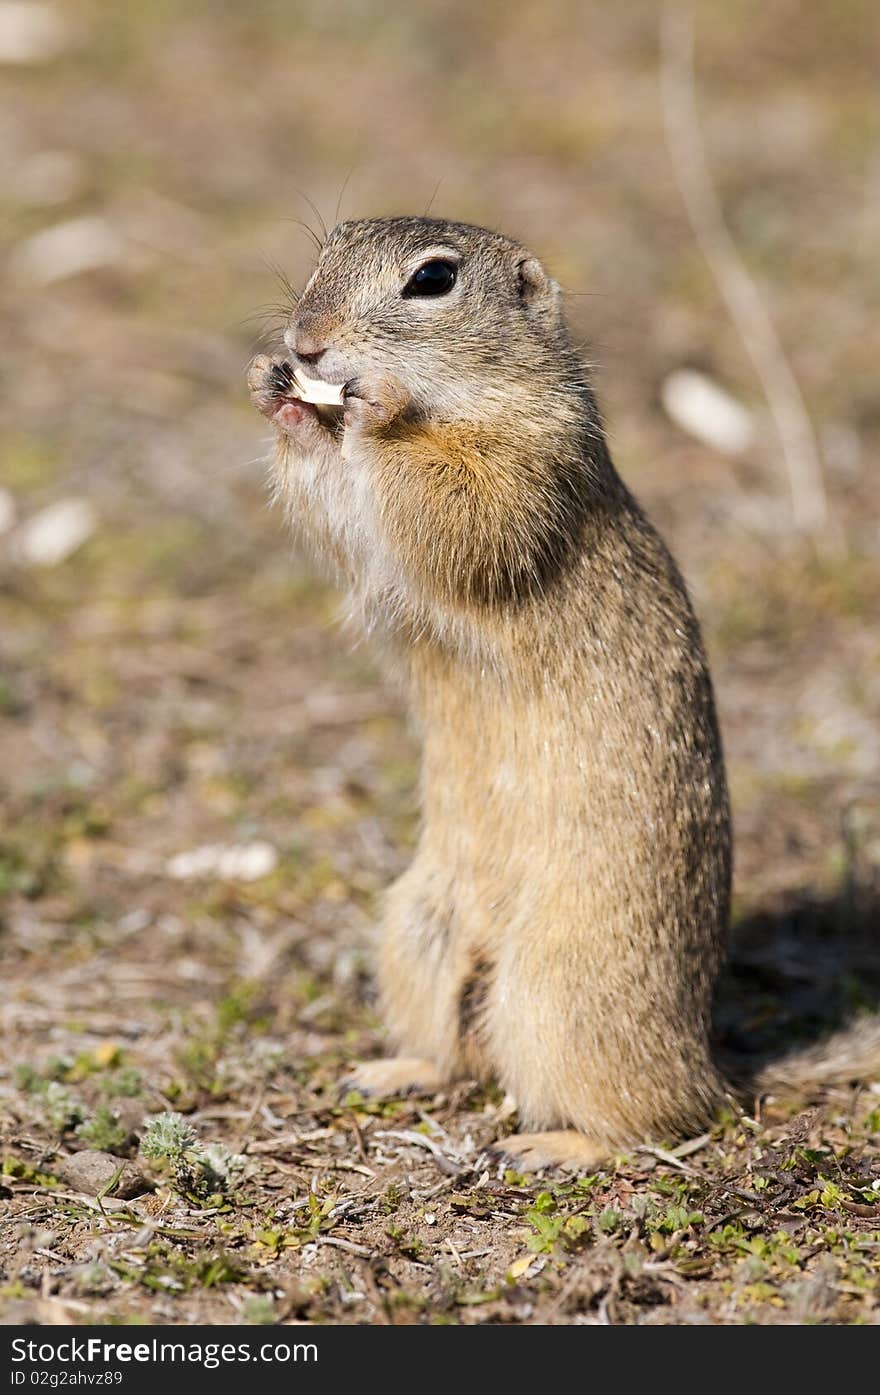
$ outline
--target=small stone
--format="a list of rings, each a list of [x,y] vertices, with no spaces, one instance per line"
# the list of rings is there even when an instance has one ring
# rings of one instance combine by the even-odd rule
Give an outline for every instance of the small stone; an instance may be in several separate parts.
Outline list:
[[[121,1199],[127,1199],[143,1194],[151,1189],[151,1184],[131,1163],[125,1162],[111,1154],[95,1150],[84,1150],[54,1163],[54,1171],[64,1182],[75,1190],[93,1197],[104,1188],[119,1171],[119,1179],[108,1195]]]
[[[29,64],[49,61],[63,52],[69,45],[72,31],[69,23],[53,5],[32,0],[5,0],[0,5],[0,63],[15,64]]]
[[[123,239],[107,220],[98,216],[84,216],[51,226],[31,235],[13,251],[10,261],[13,274],[35,285],[47,286],[81,274],[117,264],[122,260],[124,249]]]
[[[662,384],[661,399],[666,413],[678,427],[706,445],[726,455],[735,456],[743,454],[753,443],[756,435],[755,423],[752,414],[718,384],[703,374],[689,369],[672,372]]]
[[[97,520],[93,507],[86,499],[69,498],[60,500],[42,510],[20,526],[15,541],[20,559],[28,564],[45,567],[54,566],[64,561],[80,548],[95,531]]]
[[[256,841],[250,844],[230,847],[226,849],[221,857],[218,868],[219,874],[223,877],[239,880],[252,881],[268,875],[275,869],[278,861],[278,853],[272,845],[263,841]]]
[[[254,881],[270,874],[278,864],[278,852],[269,842],[257,840],[251,843],[235,845],[206,845],[188,852],[180,853],[169,859],[165,869],[171,877],[182,880],[213,877],[230,880]]]

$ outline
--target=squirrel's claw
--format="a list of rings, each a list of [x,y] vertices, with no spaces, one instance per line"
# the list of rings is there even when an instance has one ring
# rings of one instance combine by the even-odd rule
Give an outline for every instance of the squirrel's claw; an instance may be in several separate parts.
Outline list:
[[[253,405],[265,416],[273,417],[278,408],[290,392],[292,381],[292,370],[287,362],[262,354],[256,356],[249,365],[247,376],[247,383]]]

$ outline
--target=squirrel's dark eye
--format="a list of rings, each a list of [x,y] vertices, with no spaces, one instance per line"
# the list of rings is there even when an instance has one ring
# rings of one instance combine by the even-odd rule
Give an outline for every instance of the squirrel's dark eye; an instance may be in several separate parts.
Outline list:
[[[404,287],[403,293],[404,297],[420,297],[444,295],[450,291],[455,284],[457,271],[455,264],[444,260],[437,259],[426,262],[416,271]]]

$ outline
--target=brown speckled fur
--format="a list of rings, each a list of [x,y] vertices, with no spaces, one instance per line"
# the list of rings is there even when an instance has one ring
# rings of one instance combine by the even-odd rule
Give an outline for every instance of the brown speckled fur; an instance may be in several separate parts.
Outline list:
[[[277,395],[276,359],[256,359],[249,378],[256,403],[276,424],[275,480],[292,523],[336,570],[362,623],[382,637],[384,651],[405,680],[423,741],[423,829],[414,862],[389,892],[378,964],[387,1030],[403,1053],[438,1067],[442,1079],[473,1072],[510,1090],[526,1127],[548,1130],[548,1160],[584,1160],[641,1140],[676,1136],[703,1126],[725,1091],[707,1046],[711,1003],[728,921],[730,854],[728,802],[711,686],[699,631],[683,582],[666,548],[613,469],[584,368],[569,342],[556,285],[523,247],[495,233],[434,219],[404,218],[343,223],[330,234],[293,317],[287,343],[321,352],[306,371],[347,386],[343,429]],[[409,275],[433,254],[458,263],[457,283],[449,295],[421,299],[400,295]],[[523,1139],[522,1160],[540,1155]]]

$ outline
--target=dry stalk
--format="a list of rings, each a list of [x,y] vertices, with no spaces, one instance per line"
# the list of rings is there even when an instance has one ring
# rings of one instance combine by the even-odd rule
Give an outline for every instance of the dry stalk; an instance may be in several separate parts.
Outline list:
[[[713,184],[702,137],[695,90],[693,16],[688,7],[673,3],[663,7],[661,27],[661,85],[666,139],[675,175],[693,231],[760,380],[777,431],[787,471],[793,520],[797,530],[828,543],[829,513],[819,448],[802,393],[760,292],[745,265],[724,220],[720,201]]]

